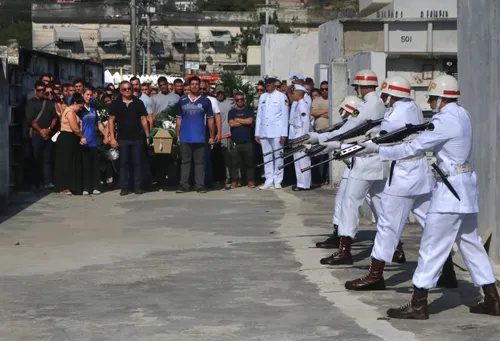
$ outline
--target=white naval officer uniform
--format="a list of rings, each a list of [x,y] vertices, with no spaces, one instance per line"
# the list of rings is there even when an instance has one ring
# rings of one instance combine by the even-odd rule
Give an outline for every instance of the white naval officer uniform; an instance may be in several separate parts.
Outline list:
[[[392,176],[388,176],[392,182],[387,181],[382,195],[381,210],[377,222],[377,232],[371,256],[376,259],[388,263],[392,261],[394,252],[397,246],[411,210],[420,224],[424,228],[425,217],[430,204],[431,194],[435,184],[435,180],[424,152],[412,158],[395,161]],[[386,113],[380,128],[384,131],[390,132],[403,127],[407,124],[422,124],[424,120],[421,110],[412,99],[403,99],[394,103],[391,110]]]
[[[293,109],[290,114],[290,121],[289,138],[292,139],[301,137],[309,133],[311,129],[310,114],[311,108],[306,102],[305,97],[299,101],[293,103],[292,107]],[[311,166],[311,158],[308,156],[294,163],[297,182],[297,187],[305,189],[310,189],[311,183],[311,170],[301,173],[301,169]],[[295,160],[307,154],[303,152],[298,152],[293,155]]]
[[[264,93],[259,99],[258,109],[257,114],[255,136],[260,138],[263,154],[274,151],[280,148],[280,137],[284,137],[288,136],[288,126],[289,110],[287,96],[276,90],[271,93]],[[268,162],[264,166],[265,176],[266,180],[264,185],[280,185],[283,180],[283,170],[277,169],[283,165],[283,159],[280,154],[279,150],[264,157],[264,162]]]
[[[359,209],[368,194],[371,199],[371,203],[370,207],[377,218],[379,216],[381,195],[385,185],[385,180],[388,175],[388,167],[387,163],[381,161],[377,155],[372,154],[353,158],[353,164],[349,174],[344,196],[342,199],[339,220],[339,236],[354,238],[359,224]],[[320,143],[352,129],[364,123],[368,120],[377,120],[383,118],[386,110],[385,106],[378,93],[374,91],[364,96],[364,102],[357,107],[354,113],[350,116],[345,124],[338,130],[328,133],[320,135]]]
[[[460,197],[460,201],[455,197],[442,181],[438,178],[432,193],[432,197],[426,218],[419,253],[418,265],[413,277],[413,283],[417,288],[428,289],[435,287],[437,283],[440,271],[452,248],[454,242],[456,242],[475,285],[480,286],[491,284],[496,282],[492,266],[477,231],[479,206],[479,196],[477,184],[477,177],[472,167],[474,161],[473,138],[471,121],[469,113],[456,103],[449,103],[443,107],[439,113],[433,116],[431,121],[434,125],[434,131],[424,131],[409,143],[392,146],[380,146],[379,151],[381,160],[398,160],[419,155],[428,151],[433,151],[437,158],[437,164],[445,174],[450,174],[446,177]]]

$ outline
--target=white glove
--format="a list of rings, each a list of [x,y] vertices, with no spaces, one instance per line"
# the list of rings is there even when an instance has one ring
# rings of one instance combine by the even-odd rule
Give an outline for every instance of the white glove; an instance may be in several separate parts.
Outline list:
[[[376,126],[367,131],[365,135],[368,138],[372,138],[374,137],[380,132],[381,128],[380,126]]]
[[[312,145],[310,144],[304,144],[305,150],[304,148],[304,152],[308,152],[312,147]]]
[[[322,135],[314,132],[309,132],[308,135],[309,135],[309,139],[306,141],[311,144],[318,143],[319,137]]]
[[[323,146],[326,146],[326,149],[322,151],[321,155],[322,154],[326,154],[333,151],[338,150],[341,148],[341,143],[338,141],[332,141],[330,142],[323,142],[319,143]]]
[[[378,153],[379,151],[379,146],[376,144],[372,142],[361,142],[358,144],[366,148],[361,152],[357,154],[369,154]]]
[[[325,134],[320,134],[318,140],[318,141],[320,144],[325,142],[325,141],[329,139],[328,135],[330,134],[326,133],[323,133]]]

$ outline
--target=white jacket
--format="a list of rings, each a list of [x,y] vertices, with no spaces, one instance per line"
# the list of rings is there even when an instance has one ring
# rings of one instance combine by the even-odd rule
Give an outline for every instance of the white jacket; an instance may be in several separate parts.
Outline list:
[[[288,135],[289,105],[287,96],[276,90],[272,93],[264,93],[259,99],[258,109],[257,114],[255,136],[263,138],[277,138]]]
[[[413,160],[400,160],[396,161],[393,171],[391,185],[388,180],[383,193],[395,196],[411,196],[424,194],[432,192],[435,185],[435,180],[424,153],[418,155],[419,159]],[[394,103],[392,109],[385,114],[384,119],[381,125],[381,130],[389,132],[403,127],[407,124],[413,124],[415,125],[423,123],[423,116],[421,110],[413,100],[407,99]]]
[[[472,127],[470,117],[467,111],[456,103],[451,103],[443,107],[439,113],[433,116],[431,121],[435,128],[431,131],[424,131],[408,143],[392,146],[381,146],[379,152],[381,160],[398,160],[418,155],[430,151],[434,152],[437,159],[437,163],[443,172],[450,174],[447,178],[460,197],[460,202],[439,178],[434,187],[430,207],[427,213],[479,213],[479,193],[476,174],[472,169],[466,172],[457,171],[461,167],[472,166],[474,158]]]
[[[290,114],[290,120],[289,139],[297,138],[309,133],[311,125],[310,116],[311,108],[306,101],[304,97],[297,103],[292,106],[292,110]]]

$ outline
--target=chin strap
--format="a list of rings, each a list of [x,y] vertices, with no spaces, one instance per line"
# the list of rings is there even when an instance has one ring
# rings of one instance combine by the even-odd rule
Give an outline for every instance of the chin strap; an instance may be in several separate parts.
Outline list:
[[[384,103],[384,104],[386,108],[390,108],[391,106],[390,102],[392,97],[392,96],[389,95]]]
[[[442,97],[439,97],[436,104],[436,108],[431,110],[435,113],[438,113],[440,111],[440,107],[442,103]]]

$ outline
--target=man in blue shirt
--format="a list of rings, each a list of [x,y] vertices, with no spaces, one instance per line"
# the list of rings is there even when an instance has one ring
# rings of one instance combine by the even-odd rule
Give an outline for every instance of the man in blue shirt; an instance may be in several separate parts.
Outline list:
[[[206,139],[206,124],[208,124],[210,137],[209,144],[214,144],[214,116],[211,103],[207,97],[200,94],[200,79],[197,77],[193,77],[189,80],[190,92],[179,99],[178,105],[178,113],[176,123],[176,129],[177,137],[180,142],[181,164],[181,175],[180,186],[177,193],[183,193],[189,190],[189,180],[191,165],[194,161],[194,169],[195,189],[200,193],[207,193],[204,184],[204,155],[205,151],[204,146]]]

